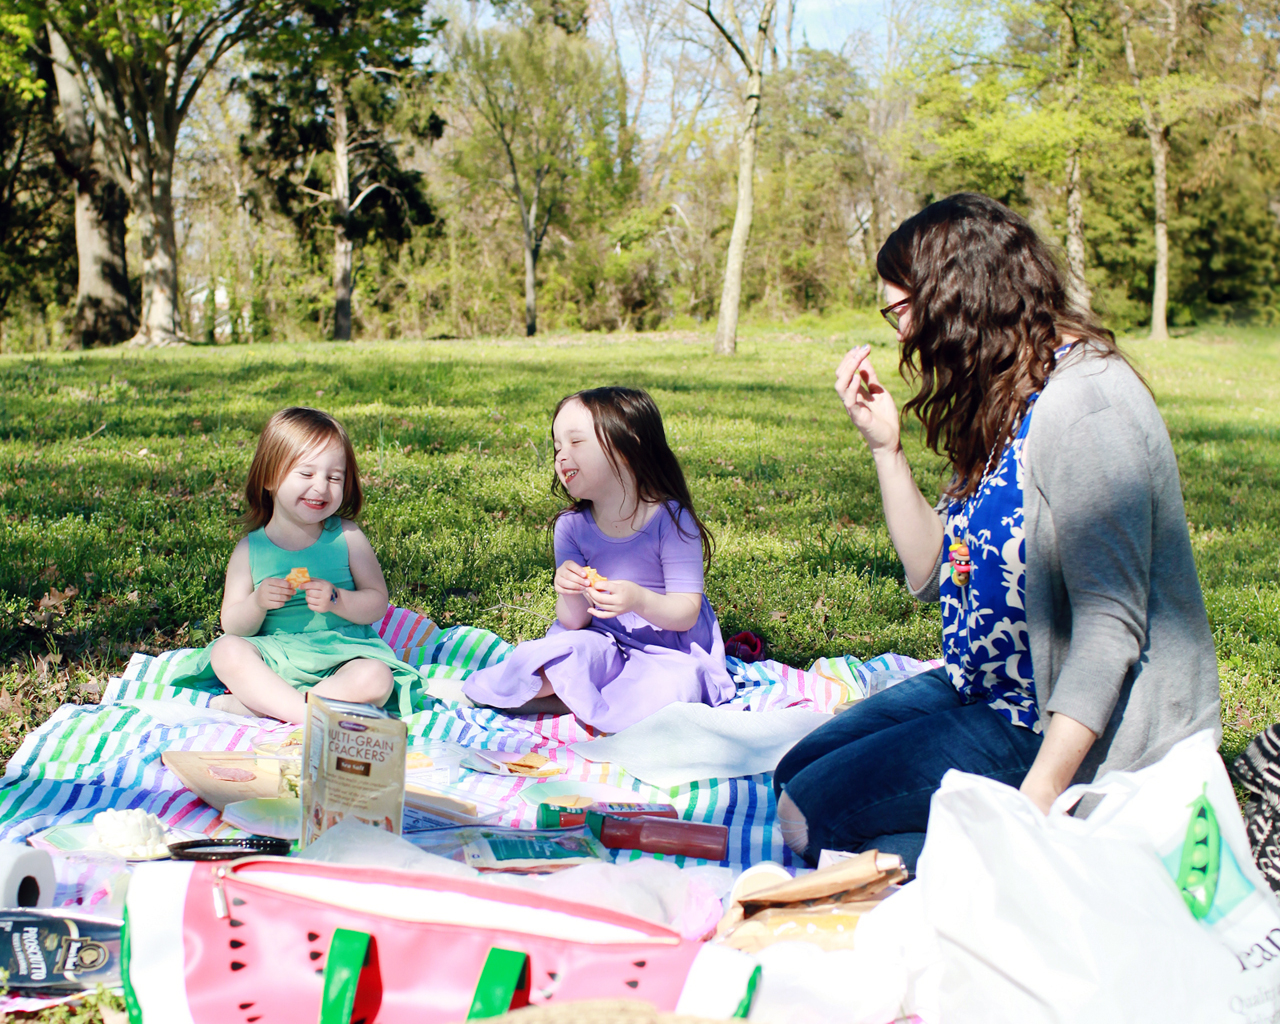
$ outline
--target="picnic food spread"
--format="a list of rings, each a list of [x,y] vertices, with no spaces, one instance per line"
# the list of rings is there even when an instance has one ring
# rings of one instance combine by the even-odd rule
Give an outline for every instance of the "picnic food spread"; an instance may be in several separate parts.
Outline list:
[[[122,860],[76,862],[81,881],[57,881],[58,898],[100,908],[95,933],[65,910],[0,912],[0,930],[15,930],[0,957],[15,990],[40,999],[127,981],[140,1002],[142,1024],[164,1024],[174,1000],[186,1002],[194,1024],[216,1024],[276,1006],[279,1017],[319,1015],[326,976],[351,963],[357,1013],[373,1024],[441,1024],[462,1019],[486,990],[494,1014],[519,1006],[620,997],[705,1019],[744,1014],[763,1022],[849,1020],[853,1012],[809,1013],[807,1001],[855,961],[822,958],[871,956],[885,941],[883,914],[913,892],[896,856],[824,854],[816,871],[768,862],[782,850],[772,818],[751,817],[751,808],[773,808],[750,777],[659,789],[576,753],[599,734],[548,715],[529,728],[484,729],[495,713],[481,708],[396,720],[380,709],[312,698],[313,719],[303,728],[234,729],[220,721],[156,733],[170,746],[157,752],[142,739],[125,744],[171,779],[147,808],[174,807],[163,821],[145,810],[100,812],[107,839],[123,854],[162,854],[155,832],[170,839],[171,862],[133,864],[127,893],[102,872],[121,871]],[[1211,791],[1200,803],[1180,795],[1177,841],[1159,849],[1188,919],[1221,928],[1221,907],[1241,886],[1222,821],[1225,800]],[[372,1004],[359,966],[375,947],[382,1006]],[[182,749],[201,738],[232,735],[242,749]],[[888,961],[839,996],[857,1002],[871,977],[896,977]],[[103,848],[87,842],[48,847],[57,859]],[[255,947],[268,932],[290,937],[268,957]],[[303,809],[328,827],[300,841]],[[118,949],[126,930],[134,952],[122,973]],[[848,691],[836,686],[819,709],[831,710]],[[120,802],[148,799],[144,781]],[[48,955],[31,956],[29,932]],[[119,914],[128,900],[129,926],[122,932]],[[135,690],[127,696],[155,699],[156,691]],[[188,720],[177,702],[170,722]],[[200,830],[163,829],[180,821]]]

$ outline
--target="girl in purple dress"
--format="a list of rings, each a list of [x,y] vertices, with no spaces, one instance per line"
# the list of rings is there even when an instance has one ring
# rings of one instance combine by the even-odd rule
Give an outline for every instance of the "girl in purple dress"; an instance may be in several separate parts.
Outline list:
[[[736,689],[727,671],[720,628],[704,592],[704,567],[711,553],[711,536],[695,513],[681,467],[667,443],[659,411],[646,391],[604,386],[563,398],[554,413],[555,489],[572,501],[554,520],[556,620],[543,638],[519,644],[503,661],[473,674],[464,682],[464,694],[474,702],[519,714],[572,712],[585,723],[604,732],[617,732],[675,701],[720,704],[731,697]]]

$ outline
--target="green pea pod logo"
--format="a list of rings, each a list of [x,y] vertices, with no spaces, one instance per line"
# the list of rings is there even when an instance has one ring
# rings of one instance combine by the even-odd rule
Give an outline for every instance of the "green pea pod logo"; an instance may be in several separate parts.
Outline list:
[[[1207,915],[1215,899],[1219,878],[1221,843],[1219,827],[1215,813],[1204,792],[1190,804],[1191,816],[1184,841],[1176,883],[1194,918],[1201,920]]]

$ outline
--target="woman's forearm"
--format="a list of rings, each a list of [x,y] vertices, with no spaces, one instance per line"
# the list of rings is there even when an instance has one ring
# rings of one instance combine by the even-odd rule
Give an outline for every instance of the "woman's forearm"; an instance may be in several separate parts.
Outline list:
[[[1020,788],[1044,813],[1048,813],[1052,804],[1063,791],[1070,786],[1085,756],[1097,737],[1088,727],[1060,713],[1053,713],[1050,718],[1040,749]]]
[[[900,446],[890,451],[878,451],[874,455],[886,522],[892,542],[903,564],[908,582],[913,590],[919,590],[935,567],[944,540],[944,532],[940,518],[921,492],[913,477],[910,467]]]

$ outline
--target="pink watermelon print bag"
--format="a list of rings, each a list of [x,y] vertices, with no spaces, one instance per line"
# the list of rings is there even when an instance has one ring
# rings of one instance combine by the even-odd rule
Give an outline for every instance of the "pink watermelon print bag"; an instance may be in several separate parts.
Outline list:
[[[704,1013],[719,1001],[722,1016],[746,1014],[759,972],[752,959],[725,948],[683,940],[677,933],[642,919],[473,879],[268,857],[253,857],[231,862],[161,862],[139,865],[129,886],[123,956],[130,1024],[433,1024],[498,1015],[516,1006],[611,998],[640,999],[665,1012],[685,1006]]]

